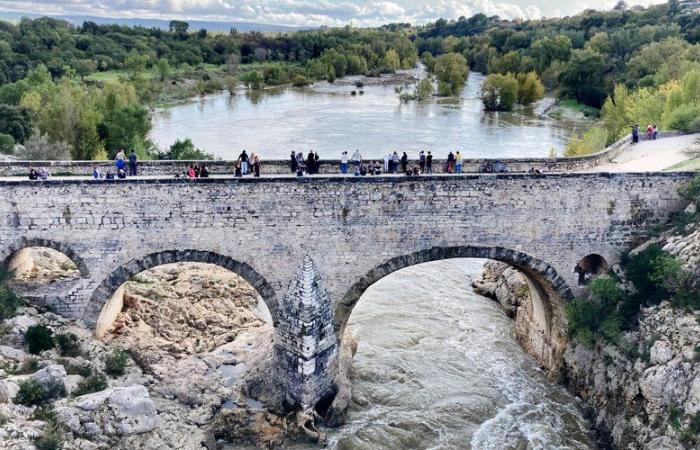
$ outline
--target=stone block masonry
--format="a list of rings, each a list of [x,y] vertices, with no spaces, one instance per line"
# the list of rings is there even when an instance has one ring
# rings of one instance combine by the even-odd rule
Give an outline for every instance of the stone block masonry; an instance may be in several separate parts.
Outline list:
[[[237,272],[261,293],[279,330],[291,330],[304,314],[294,318],[283,299],[307,255],[314,261],[314,275],[322,281],[329,300],[329,312],[308,318],[317,330],[333,329],[338,342],[353,308],[365,288],[387,274],[413,264],[446,258],[479,257],[503,261],[522,271],[542,295],[545,308],[546,330],[554,338],[566,335],[563,305],[577,291],[574,264],[588,254],[599,254],[612,265],[622,253],[644,240],[652,226],[666,219],[669,213],[685,206],[676,189],[693,177],[694,173],[612,174],[580,174],[521,175],[468,175],[461,177],[337,177],[238,179],[207,179],[192,183],[176,179],[127,180],[118,182],[83,180],[55,180],[46,182],[0,181],[0,258],[4,261],[23,248],[35,245],[52,247],[70,256],[80,269],[81,277],[62,283],[60,293],[50,286],[23,286],[21,291],[34,301],[47,304],[63,315],[82,319],[94,327],[105,304],[122,283],[135,274],[161,264],[183,261],[210,262]],[[304,349],[311,344],[326,350],[318,334],[305,339],[291,338],[282,348],[295,357],[302,374],[311,375],[311,359]]]

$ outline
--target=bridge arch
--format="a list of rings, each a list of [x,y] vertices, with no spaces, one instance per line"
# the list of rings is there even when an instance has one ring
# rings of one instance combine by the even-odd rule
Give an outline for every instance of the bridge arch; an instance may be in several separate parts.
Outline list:
[[[265,278],[248,264],[215,252],[188,249],[186,250],[170,250],[153,253],[131,260],[120,266],[104,279],[93,292],[86,306],[83,319],[89,326],[105,328],[112,322],[121,309],[121,304],[113,306],[106,307],[117,291],[132,277],[142,272],[161,265],[185,262],[212,264],[228,270],[238,275],[255,288],[265,303],[276,326],[277,320],[278,306],[275,291]],[[105,330],[96,330],[98,335]]]
[[[79,254],[69,245],[62,242],[48,239],[36,238],[23,238],[8,246],[0,255],[0,260],[2,263],[2,268],[7,268],[13,257],[19,252],[25,249],[39,247],[51,249],[61,253],[70,259],[76,266],[80,274],[80,278],[89,278],[90,274],[87,265]]]
[[[561,344],[566,338],[566,321],[564,313],[564,304],[574,297],[573,292],[567,283],[550,264],[525,253],[501,247],[467,246],[456,246],[454,247],[437,247],[395,257],[370,270],[347,291],[335,308],[334,325],[338,338],[342,339],[344,332],[353,309],[367,288],[384,277],[394,272],[407,267],[428,262],[448,259],[467,258],[489,259],[505,263],[520,271],[524,276],[530,289],[538,332],[544,335],[542,341],[546,344],[536,351],[536,357],[550,368],[556,367],[564,349]]]

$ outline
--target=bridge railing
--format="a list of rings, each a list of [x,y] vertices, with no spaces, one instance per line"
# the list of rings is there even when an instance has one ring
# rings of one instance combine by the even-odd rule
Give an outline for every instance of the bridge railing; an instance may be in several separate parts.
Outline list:
[[[526,172],[532,168],[545,172],[564,172],[590,169],[612,160],[631,145],[631,138],[627,136],[601,151],[590,155],[574,157],[548,158],[517,158],[499,159],[507,168],[509,172]],[[88,176],[92,174],[94,167],[98,167],[104,174],[107,170],[115,171],[114,161],[0,161],[0,177],[27,176],[31,168],[46,167],[53,176]],[[155,160],[151,161],[139,161],[137,174],[153,176],[172,176],[184,173],[189,165],[201,161],[175,160]],[[262,160],[262,174],[287,174],[291,173],[289,160]],[[235,160],[213,160],[205,162],[211,174],[230,174],[234,172]],[[485,164],[496,160],[485,158],[463,159],[462,172],[471,173],[479,173]],[[339,172],[340,160],[320,160],[319,174],[335,174]],[[433,159],[433,174],[445,173],[446,159]],[[661,139],[684,134],[677,132],[661,132],[657,138]],[[418,161],[412,158],[409,162],[409,167],[418,166]],[[647,139],[646,135],[641,135],[640,139]],[[366,162],[376,160],[369,157]],[[382,160],[376,159],[381,165]]]

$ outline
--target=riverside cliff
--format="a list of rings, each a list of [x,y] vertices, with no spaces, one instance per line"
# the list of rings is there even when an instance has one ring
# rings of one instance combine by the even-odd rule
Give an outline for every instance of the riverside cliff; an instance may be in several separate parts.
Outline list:
[[[700,446],[700,312],[672,306],[670,302],[664,301],[657,305],[641,308],[637,326],[621,334],[617,342],[611,343],[598,338],[593,344],[585,345],[572,338],[565,353],[562,373],[563,381],[572,393],[582,398],[588,406],[588,415],[593,425],[598,443],[603,448],[648,449],[691,449]],[[501,263],[490,262],[485,265],[483,278],[474,283],[476,291],[499,301],[505,310],[515,321],[515,332],[524,349],[539,359],[533,340],[530,299],[525,279],[520,273]],[[664,251],[678,259],[686,270],[697,280],[700,275],[700,232],[696,224],[690,224],[681,232],[669,231],[630,252],[638,253],[652,245],[662,246]],[[625,289],[634,289],[621,268],[617,266],[612,269],[621,280]],[[692,205],[686,214],[696,214]],[[547,361],[539,360],[545,366]]]

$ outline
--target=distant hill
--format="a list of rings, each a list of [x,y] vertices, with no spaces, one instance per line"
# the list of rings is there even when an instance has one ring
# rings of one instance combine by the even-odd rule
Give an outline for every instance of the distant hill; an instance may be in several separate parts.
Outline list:
[[[6,11],[0,11],[0,20],[19,21],[22,17],[33,18],[43,17],[46,16],[59,19],[63,19],[76,25],[80,25],[86,21],[91,21],[101,25],[104,24],[114,24],[130,26],[141,26],[147,28],[153,28],[168,29],[170,20],[127,18],[109,18],[93,16],[69,15],[58,15],[38,14],[22,12]],[[304,29],[310,29],[309,27],[305,28],[249,22],[222,22],[210,21],[188,20],[191,30],[195,31],[201,29],[205,29],[209,31],[228,32],[231,28],[235,28],[239,31],[284,32],[298,31]]]

